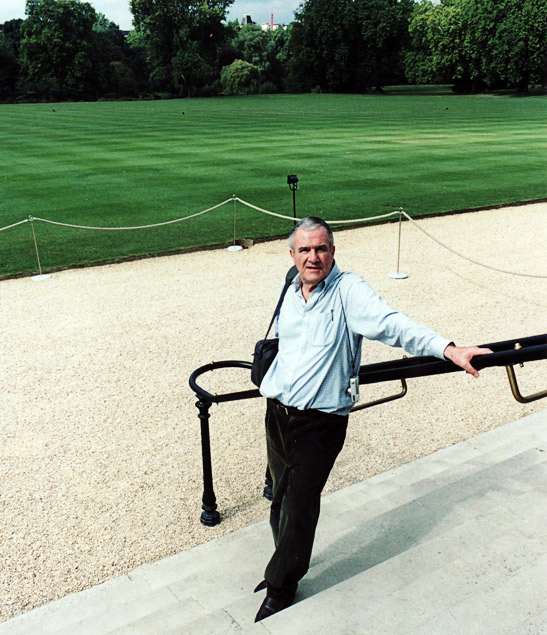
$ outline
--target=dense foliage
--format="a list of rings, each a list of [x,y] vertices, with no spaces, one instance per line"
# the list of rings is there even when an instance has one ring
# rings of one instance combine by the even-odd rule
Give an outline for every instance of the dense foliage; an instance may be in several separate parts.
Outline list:
[[[428,0],[424,0],[415,6],[409,25],[411,45],[406,54],[406,71],[409,82],[426,83],[442,79],[453,82],[457,90],[465,91],[509,87],[526,90],[530,83],[545,83],[547,67],[547,3],[543,0],[444,0],[441,5],[434,5]]]
[[[547,80],[547,2],[543,0],[441,0],[439,4],[423,0],[303,0],[292,23],[271,32],[256,25],[225,21],[232,0],[129,0],[135,28],[127,35],[84,0],[26,0],[26,20],[12,20],[0,26],[0,100],[12,101],[147,97],[152,96],[198,96],[260,92],[381,92],[383,86],[398,83],[452,83],[455,91],[476,91],[504,88],[526,91],[530,84],[544,84]]]
[[[400,57],[408,38],[408,25],[414,0],[340,0],[335,3],[330,0],[307,0],[297,14],[294,29],[294,36],[291,40],[291,71],[296,83],[308,89],[316,88],[328,92],[362,92],[372,88],[379,91],[384,84],[404,81]]]
[[[134,18],[134,24],[148,53],[152,68],[151,81],[163,90],[185,96],[190,96],[218,80],[220,69],[219,64],[220,52],[227,41],[228,32],[223,22],[226,17],[226,10],[232,0],[209,0],[205,3],[201,0],[130,0],[130,5]]]

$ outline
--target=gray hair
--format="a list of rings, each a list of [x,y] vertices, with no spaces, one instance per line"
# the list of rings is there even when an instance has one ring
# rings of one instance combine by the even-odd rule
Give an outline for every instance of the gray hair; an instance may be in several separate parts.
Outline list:
[[[328,233],[331,251],[335,243],[334,242],[333,233],[329,225],[321,218],[312,216],[303,218],[295,224],[289,236],[289,245],[292,251],[294,248],[294,234],[300,229],[307,231],[310,231],[319,228],[324,228]]]

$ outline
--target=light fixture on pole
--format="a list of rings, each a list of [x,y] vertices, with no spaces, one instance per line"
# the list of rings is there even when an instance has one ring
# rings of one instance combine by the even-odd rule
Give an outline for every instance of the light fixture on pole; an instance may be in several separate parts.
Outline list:
[[[287,183],[289,187],[293,194],[293,210],[294,224],[296,224],[296,208],[295,193],[298,188],[298,184],[299,178],[295,175],[288,175],[287,179]]]

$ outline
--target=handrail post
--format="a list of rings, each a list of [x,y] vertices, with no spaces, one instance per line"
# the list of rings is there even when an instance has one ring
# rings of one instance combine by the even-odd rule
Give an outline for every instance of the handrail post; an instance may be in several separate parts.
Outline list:
[[[202,451],[203,479],[204,491],[203,489],[201,523],[211,527],[220,523],[220,515],[217,509],[216,500],[213,485],[210,442],[209,423],[211,402],[201,398],[196,404],[199,411],[198,416],[200,420]]]

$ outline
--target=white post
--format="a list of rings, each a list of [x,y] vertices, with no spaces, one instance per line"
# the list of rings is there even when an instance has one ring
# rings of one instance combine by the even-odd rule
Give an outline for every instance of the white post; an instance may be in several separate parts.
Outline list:
[[[233,244],[226,249],[229,251],[239,251],[244,248],[240,245],[236,245],[236,200],[237,198],[235,193],[232,198],[233,202]]]
[[[400,259],[401,240],[402,218],[402,208],[400,208],[399,213],[399,222],[398,239],[397,262],[397,271],[389,273],[388,276],[393,279],[404,279],[408,278],[408,274],[399,271]]]
[[[39,252],[35,232],[33,224],[35,218],[29,215],[29,220],[31,227],[37,260],[39,272],[39,275],[33,276],[33,280],[41,280],[50,279],[52,275],[46,274],[42,274],[41,263],[40,264]]]

